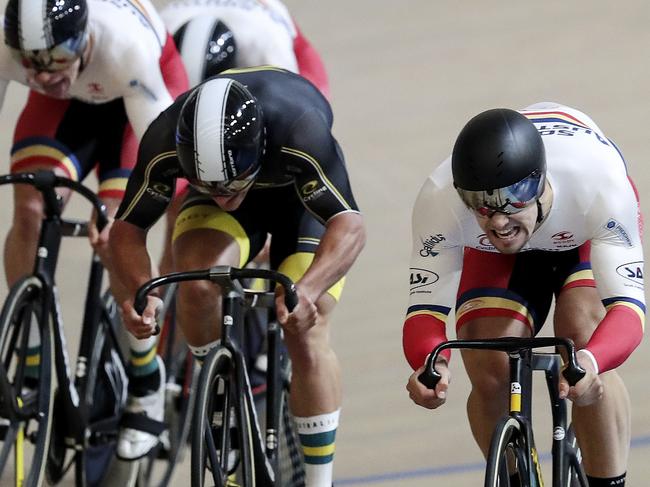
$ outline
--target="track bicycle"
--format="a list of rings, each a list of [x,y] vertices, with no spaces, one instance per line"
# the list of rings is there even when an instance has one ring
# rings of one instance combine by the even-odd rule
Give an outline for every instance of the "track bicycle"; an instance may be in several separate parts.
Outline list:
[[[244,317],[247,309],[259,307],[274,308],[274,292],[246,290],[238,280],[256,278],[274,281],[284,288],[287,307],[291,311],[298,302],[293,283],[283,274],[265,269],[240,269],[227,266],[217,266],[206,270],[174,273],[151,280],[138,290],[135,300],[135,310],[141,313],[144,309],[148,293],[159,286],[182,281],[209,280],[222,288],[222,312],[221,343],[208,354],[202,366],[196,391],[191,438],[191,483],[193,487],[211,485],[217,487],[233,485],[254,486],[278,486],[287,487],[304,485],[304,466],[295,427],[288,408],[290,365],[288,358],[281,348],[281,330],[277,321],[269,320],[267,332],[268,353],[267,382],[265,418],[261,422],[257,415],[242,347],[245,338]]]
[[[434,389],[441,377],[435,370],[434,365],[440,352],[447,349],[475,349],[508,352],[510,373],[510,411],[497,423],[492,438],[486,465],[485,487],[513,487],[517,486],[544,487],[543,479],[533,435],[532,422],[532,381],[533,371],[540,370],[544,372],[551,405],[553,429],[552,458],[552,487],[589,487],[582,465],[581,454],[572,427],[568,424],[567,401],[559,398],[559,374],[562,373],[570,385],[575,385],[586,373],[577,363],[574,344],[570,339],[558,337],[525,338],[515,337],[504,338],[473,340],[452,340],[438,345],[427,358],[424,371],[418,378],[427,388]],[[561,371],[562,357],[557,353],[545,353],[532,351],[541,347],[553,347],[566,350],[567,360],[566,368]]]
[[[51,170],[0,176],[0,184],[25,184],[34,186],[43,196],[44,214],[39,237],[33,273],[18,280],[11,288],[0,315],[0,474],[12,470],[9,460],[13,452],[13,486],[37,487],[46,482],[56,484],[74,463],[76,485],[82,487],[99,485],[113,456],[120,417],[126,402],[127,380],[123,357],[118,345],[117,330],[119,323],[117,308],[109,293],[102,296],[103,267],[97,255],[92,256],[77,358],[73,375],[67,350],[55,277],[61,242],[64,236],[87,236],[89,223],[61,218],[62,199],[55,191],[55,187],[65,187],[81,195],[91,203],[96,213],[96,225],[99,232],[107,223],[104,205],[92,191],[76,181],[56,176]]]

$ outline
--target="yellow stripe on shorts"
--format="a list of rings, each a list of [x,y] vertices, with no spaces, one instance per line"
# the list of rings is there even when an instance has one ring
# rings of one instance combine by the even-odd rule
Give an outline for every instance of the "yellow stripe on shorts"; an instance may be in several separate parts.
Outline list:
[[[176,220],[172,241],[176,240],[179,236],[187,232],[198,229],[210,229],[224,232],[232,237],[238,245],[240,250],[240,258],[239,267],[243,267],[248,260],[250,252],[250,242],[243,228],[237,220],[231,215],[225,212],[219,208],[211,205],[196,205],[183,210]]]
[[[306,272],[313,260],[315,254],[308,252],[297,252],[287,257],[281,264],[278,269],[278,271],[286,275],[295,282],[299,280]],[[345,277],[343,277],[326,292],[338,302],[342,293],[345,281]]]

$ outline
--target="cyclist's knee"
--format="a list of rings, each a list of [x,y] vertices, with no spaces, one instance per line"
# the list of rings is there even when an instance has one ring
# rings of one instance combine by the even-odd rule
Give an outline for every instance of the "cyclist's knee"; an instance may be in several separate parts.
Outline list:
[[[14,214],[13,223],[14,231],[25,237],[36,237],[40,228],[41,222],[44,214],[43,203],[38,194],[26,195],[24,197],[16,198],[14,205]]]
[[[463,352],[463,358],[469,379],[472,385],[472,392],[483,398],[505,397],[509,392],[509,370],[507,358],[502,352],[471,351]]]
[[[211,306],[213,309],[216,305],[216,301],[219,297],[219,290],[215,285],[208,281],[189,281],[180,283],[178,291],[179,306],[186,309],[199,309],[200,306],[204,304]]]
[[[335,358],[334,352],[329,343],[328,335],[325,323],[322,323],[304,333],[297,335],[285,335],[285,341],[293,364],[302,371],[306,371],[319,368],[325,362]]]
[[[555,324],[555,335],[569,338],[574,341],[578,349],[585,347],[597,325],[602,317],[602,311],[599,307],[593,306],[587,306],[574,312],[569,315],[563,316],[556,315]]]

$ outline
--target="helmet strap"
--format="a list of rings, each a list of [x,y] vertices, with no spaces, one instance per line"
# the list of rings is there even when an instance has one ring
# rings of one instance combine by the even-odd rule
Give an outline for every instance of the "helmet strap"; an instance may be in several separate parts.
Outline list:
[[[542,222],[544,218],[542,207],[542,205],[539,199],[538,198],[536,202],[537,208],[537,217],[536,221],[538,224]]]

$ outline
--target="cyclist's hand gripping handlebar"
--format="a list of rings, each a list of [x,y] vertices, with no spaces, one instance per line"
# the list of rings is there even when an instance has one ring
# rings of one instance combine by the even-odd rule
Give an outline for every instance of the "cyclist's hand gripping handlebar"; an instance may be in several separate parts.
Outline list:
[[[0,185],[9,184],[25,184],[33,186],[42,193],[48,213],[53,214],[60,215],[61,211],[61,200],[54,190],[57,187],[65,187],[80,194],[91,203],[97,213],[96,224],[98,232],[101,232],[108,223],[108,219],[106,213],[106,207],[94,192],[79,182],[63,177],[57,176],[52,170],[40,170],[35,172],[16,173],[0,176]],[[74,234],[81,234],[85,232],[81,230]]]
[[[235,289],[233,285],[233,281],[246,278],[258,278],[273,281],[279,284],[284,288],[285,296],[285,304],[290,312],[298,305],[298,297],[294,283],[286,276],[278,272],[266,269],[240,269],[227,266],[217,266],[206,270],[183,272],[178,272],[152,279],[141,286],[136,293],[134,304],[135,311],[141,315],[147,305],[147,297],[155,288],[176,282],[200,280],[209,280],[225,288]],[[159,329],[156,324],[157,334]]]
[[[585,376],[586,372],[577,362],[575,346],[572,340],[560,337],[522,338],[516,337],[505,337],[496,339],[474,340],[451,340],[438,345],[427,358],[423,372],[418,376],[418,380],[429,389],[434,389],[441,378],[440,374],[435,370],[434,365],[438,356],[441,351],[454,348],[463,349],[475,349],[494,350],[508,352],[524,349],[532,349],[542,347],[562,347],[567,351],[568,362],[562,373],[569,385],[573,386]]]

